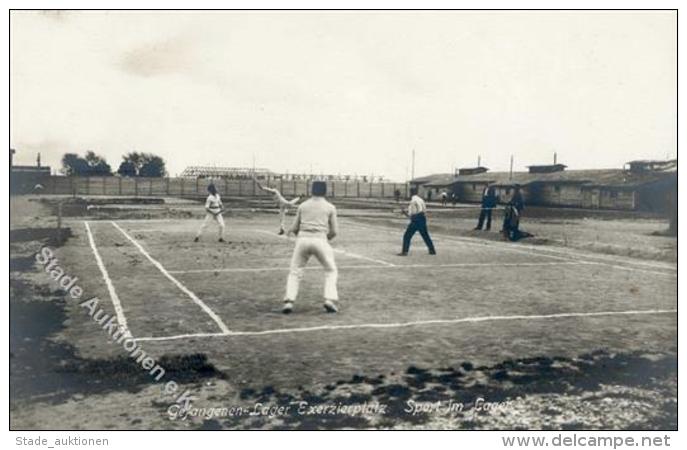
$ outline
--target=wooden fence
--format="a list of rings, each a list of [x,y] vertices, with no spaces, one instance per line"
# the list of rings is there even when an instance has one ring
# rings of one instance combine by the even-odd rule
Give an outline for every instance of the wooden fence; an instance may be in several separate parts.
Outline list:
[[[221,196],[251,196],[266,195],[258,187],[256,182],[250,179],[219,179],[161,178],[133,178],[113,176],[109,177],[79,177],[51,176],[42,180],[44,188],[43,193],[50,194],[75,195],[144,196],[170,196],[191,197],[207,195],[207,186],[213,182]],[[369,183],[358,181],[327,181],[328,189],[328,196],[340,198],[346,197],[363,198],[394,198],[396,190],[400,191],[400,195],[404,198],[408,196],[409,185],[405,183]],[[263,183],[279,189],[285,197],[306,196],[310,194],[311,180],[285,180],[277,179]]]

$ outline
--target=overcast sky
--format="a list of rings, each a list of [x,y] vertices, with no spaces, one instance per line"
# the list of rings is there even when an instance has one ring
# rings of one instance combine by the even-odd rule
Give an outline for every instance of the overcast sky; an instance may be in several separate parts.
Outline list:
[[[416,176],[475,165],[479,154],[491,170],[508,170],[510,154],[515,154],[515,168],[552,161],[554,151],[572,169],[618,167],[632,159],[676,157],[676,16],[674,12],[270,12],[109,12],[39,13],[14,11],[11,15],[11,145],[18,150],[15,163],[32,164],[40,150],[44,164],[59,168],[62,153],[93,150],[104,156],[116,171],[123,153],[134,150],[157,153],[166,159],[172,176],[188,165],[253,166],[292,172],[375,174],[402,181],[410,174],[411,150],[416,148]]]

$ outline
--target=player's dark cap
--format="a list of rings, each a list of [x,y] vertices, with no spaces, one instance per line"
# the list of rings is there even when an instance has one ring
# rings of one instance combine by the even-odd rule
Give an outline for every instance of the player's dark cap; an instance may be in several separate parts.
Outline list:
[[[217,192],[214,184],[209,184],[207,187],[207,191],[213,194],[215,194]]]
[[[313,181],[311,191],[313,196],[325,196],[327,192],[327,186],[326,182],[322,181]]]
[[[411,196],[413,195],[417,195],[418,193],[418,189],[414,187],[409,189],[411,190],[409,191]]]

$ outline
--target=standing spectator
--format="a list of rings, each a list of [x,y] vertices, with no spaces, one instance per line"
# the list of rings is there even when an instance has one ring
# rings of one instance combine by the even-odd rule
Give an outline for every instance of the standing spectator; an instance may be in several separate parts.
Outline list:
[[[519,185],[515,185],[514,192],[510,202],[516,209],[518,213],[520,216],[525,207],[523,197],[521,193],[520,187]]]
[[[442,191],[441,194],[441,200],[442,206],[446,206],[448,198],[448,194],[446,191]]]
[[[486,226],[485,230],[489,231],[491,227],[492,217],[492,212],[497,202],[497,198],[495,194],[495,190],[493,186],[489,186],[484,190],[481,205],[481,210],[477,225],[473,230],[482,230],[483,225],[486,217]]]
[[[516,184],[514,192],[510,200],[505,209],[503,226],[502,231],[507,240],[516,241],[533,235],[519,229],[522,210],[524,210],[524,201],[520,190],[520,186]]]
[[[394,198],[397,203],[400,202],[401,192],[399,189],[395,189],[394,194]]]
[[[403,237],[403,243],[402,252],[397,255],[402,256],[407,256],[410,246],[411,240],[414,234],[419,231],[429,251],[429,255],[436,255],[435,249],[427,228],[426,217],[425,213],[427,209],[424,201],[419,197],[417,188],[412,188],[410,192],[412,196],[407,211],[402,211],[406,216],[410,218],[410,222]]]

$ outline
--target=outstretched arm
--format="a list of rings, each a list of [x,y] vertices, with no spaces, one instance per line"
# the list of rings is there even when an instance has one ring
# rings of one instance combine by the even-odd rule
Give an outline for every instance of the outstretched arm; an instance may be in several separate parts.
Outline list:
[[[256,179],[258,178],[253,177],[253,179],[260,190],[274,194],[274,193],[278,192],[277,190],[266,186],[264,186]]]
[[[277,194],[279,190],[265,186],[263,186],[259,183],[257,183],[257,186],[263,191],[273,194]]]

